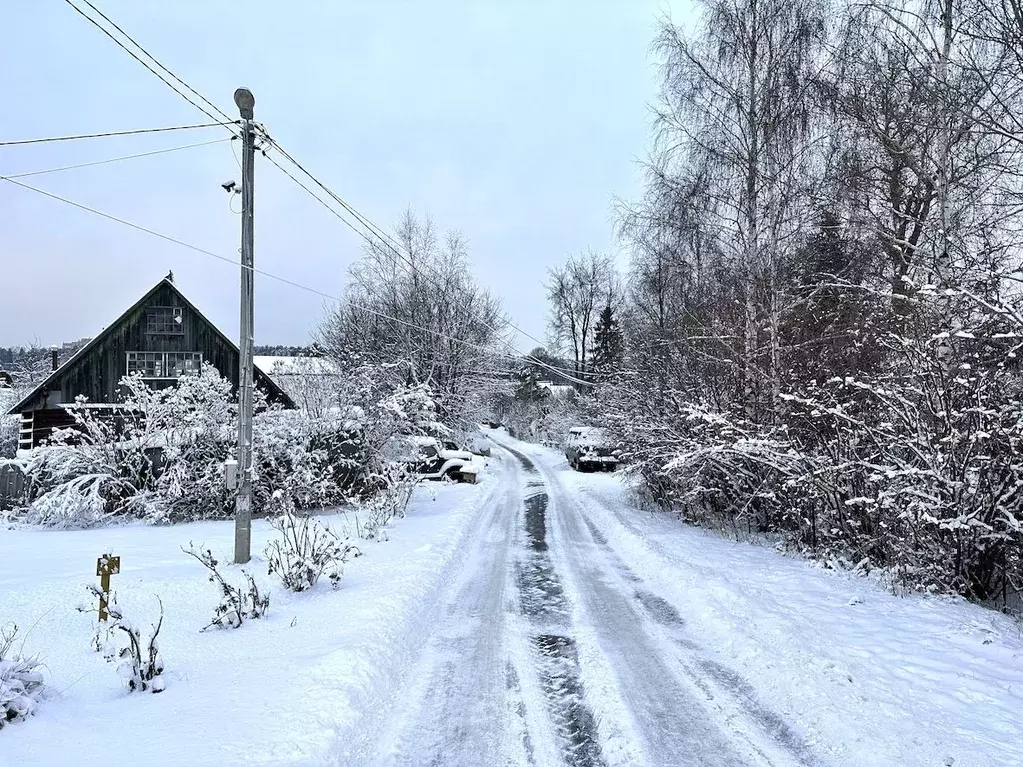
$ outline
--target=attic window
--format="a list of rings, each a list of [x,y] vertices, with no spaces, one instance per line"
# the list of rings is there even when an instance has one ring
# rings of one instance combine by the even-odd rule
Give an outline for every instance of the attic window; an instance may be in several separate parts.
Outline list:
[[[152,335],[184,335],[183,314],[181,307],[166,307],[158,306],[148,308],[146,316],[146,333]]]

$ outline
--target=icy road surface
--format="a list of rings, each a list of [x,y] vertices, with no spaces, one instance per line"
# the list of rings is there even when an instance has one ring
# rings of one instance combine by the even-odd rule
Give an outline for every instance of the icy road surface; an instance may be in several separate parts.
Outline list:
[[[377,763],[389,765],[642,765],[689,765],[698,766],[814,764],[814,756],[782,719],[759,702],[739,674],[709,662],[685,631],[683,618],[611,552],[601,534],[585,516],[579,499],[562,485],[558,472],[508,446],[503,449],[504,493],[480,521],[485,533],[465,556],[465,565],[444,601],[442,614],[398,707],[392,728],[383,735]],[[346,753],[342,761],[355,763],[370,754]]]

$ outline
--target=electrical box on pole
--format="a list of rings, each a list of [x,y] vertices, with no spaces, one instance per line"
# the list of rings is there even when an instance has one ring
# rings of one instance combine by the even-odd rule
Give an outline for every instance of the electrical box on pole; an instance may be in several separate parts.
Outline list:
[[[242,207],[241,270],[239,391],[238,395],[239,417],[235,514],[235,563],[246,563],[250,560],[251,535],[253,386],[254,382],[253,364],[254,322],[253,274],[254,262],[253,194],[255,141],[253,122],[254,96],[247,88],[238,88],[234,94],[234,100],[240,111],[242,132]]]

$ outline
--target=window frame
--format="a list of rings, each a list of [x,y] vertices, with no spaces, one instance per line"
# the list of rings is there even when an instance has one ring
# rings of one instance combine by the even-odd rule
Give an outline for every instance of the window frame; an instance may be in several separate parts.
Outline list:
[[[148,306],[145,313],[145,334],[152,336],[184,336],[183,310],[181,306],[161,306]],[[175,317],[181,317],[180,323],[175,321]]]
[[[201,374],[204,359],[202,352],[162,351],[158,352],[137,350],[125,352],[126,368],[126,375],[140,374],[142,380],[177,380],[181,377],[191,375],[197,376]],[[188,370],[189,362],[194,365],[194,370]],[[177,375],[171,372],[177,370]]]

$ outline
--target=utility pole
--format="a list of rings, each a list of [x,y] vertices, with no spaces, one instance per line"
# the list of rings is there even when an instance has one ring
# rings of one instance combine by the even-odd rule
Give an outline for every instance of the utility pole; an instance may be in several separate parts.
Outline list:
[[[254,95],[245,87],[235,90],[234,100],[239,109],[242,120],[242,185],[241,284],[240,317],[239,427],[237,450],[238,472],[235,507],[235,563],[242,564],[249,561],[251,544],[252,457],[252,434],[254,377],[253,368],[254,319],[253,278],[254,258],[253,201],[255,138],[253,127]]]

